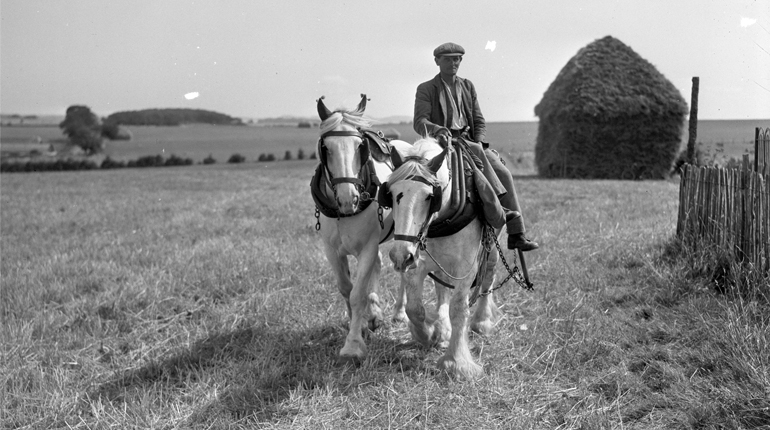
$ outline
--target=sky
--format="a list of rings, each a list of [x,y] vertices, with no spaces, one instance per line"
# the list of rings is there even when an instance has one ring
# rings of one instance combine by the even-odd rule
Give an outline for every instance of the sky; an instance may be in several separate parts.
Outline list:
[[[476,85],[481,109],[488,121],[535,121],[534,108],[566,62],[587,44],[609,35],[619,39],[656,67],[690,101],[692,77],[699,76],[699,119],[770,119],[770,0],[538,0],[441,0],[273,1],[89,0],[2,0],[0,7],[0,112],[4,114],[63,115],[68,105],[87,105],[100,117],[119,111],[179,107],[211,110],[239,117],[317,116],[314,102],[323,95],[329,108],[354,108],[364,92],[370,100],[366,113],[375,118],[412,115],[416,86],[439,73],[431,51],[444,42],[458,43],[467,50],[458,74]]]

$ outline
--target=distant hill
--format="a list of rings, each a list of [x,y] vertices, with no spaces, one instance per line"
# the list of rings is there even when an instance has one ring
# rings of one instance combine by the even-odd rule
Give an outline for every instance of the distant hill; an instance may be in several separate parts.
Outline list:
[[[0,117],[0,124],[6,126],[57,126],[64,119],[64,115],[31,115],[9,114],[2,114]]]
[[[109,122],[122,125],[140,125],[171,126],[197,123],[221,125],[244,125],[241,120],[228,115],[212,111],[197,109],[173,108],[167,108],[165,109],[149,109],[134,111],[123,111],[114,113],[105,118],[105,122]]]
[[[261,126],[296,126],[301,123],[308,124],[316,128],[321,122],[317,117],[300,117],[288,115],[278,117],[262,118],[248,122]],[[412,122],[412,116],[389,116],[391,117],[379,118],[373,118],[375,124],[408,124]]]
[[[308,124],[316,128],[320,124],[320,120],[318,118],[302,117],[298,117],[287,115],[284,116],[268,118],[263,118],[257,119],[254,123],[255,125],[264,126],[290,126],[295,127],[301,123]]]

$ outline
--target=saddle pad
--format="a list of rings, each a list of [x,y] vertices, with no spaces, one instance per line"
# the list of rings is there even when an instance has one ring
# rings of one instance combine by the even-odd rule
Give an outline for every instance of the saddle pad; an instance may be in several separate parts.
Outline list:
[[[390,159],[390,154],[392,146],[389,142],[389,140],[380,135],[380,132],[369,129],[361,129],[362,134],[367,141],[369,146],[371,157],[378,162],[385,162]]]

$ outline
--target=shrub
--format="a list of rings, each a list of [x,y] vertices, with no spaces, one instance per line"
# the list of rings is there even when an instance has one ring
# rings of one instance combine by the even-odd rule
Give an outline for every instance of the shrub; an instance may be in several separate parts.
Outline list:
[[[303,150],[303,149],[299,148],[297,152],[297,158],[298,160],[302,160],[305,159],[305,154]]]
[[[285,151],[284,160],[288,160],[287,161],[292,159],[292,154],[290,150]]]
[[[164,166],[179,166],[192,165],[194,161],[190,158],[183,158],[173,154],[164,162]]]
[[[267,155],[263,153],[259,155],[258,160],[258,161],[262,162],[267,161]]]
[[[309,159],[313,160],[317,159],[316,153],[314,151],[312,154],[311,152]]]
[[[164,159],[160,154],[155,156],[146,156],[138,158],[135,162],[135,167],[149,167],[164,166]]]
[[[266,159],[266,161],[275,161],[276,159],[276,157],[271,153],[272,154],[267,154]]]
[[[234,155],[233,153],[229,159],[228,158],[228,163],[241,163],[245,161],[246,159],[243,155],[236,153]]]
[[[101,169],[107,169],[122,168],[126,167],[126,163],[123,161],[117,161],[112,159],[108,156],[102,161],[101,165]]]
[[[81,160],[67,159],[65,160],[53,160],[27,161],[26,163],[16,162],[4,162],[0,164],[0,171],[5,172],[37,172],[54,171],[77,170],[90,170],[99,168],[95,162],[88,160]]]
[[[214,159],[212,154],[210,154],[205,158],[203,160],[203,164],[214,164],[216,163],[216,159]]]

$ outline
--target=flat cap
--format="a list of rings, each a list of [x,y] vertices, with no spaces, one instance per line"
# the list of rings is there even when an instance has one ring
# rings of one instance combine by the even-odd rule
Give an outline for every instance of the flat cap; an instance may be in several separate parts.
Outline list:
[[[449,42],[441,45],[434,49],[433,53],[434,57],[447,56],[461,56],[465,54],[465,51],[463,47],[459,45],[454,43]]]

